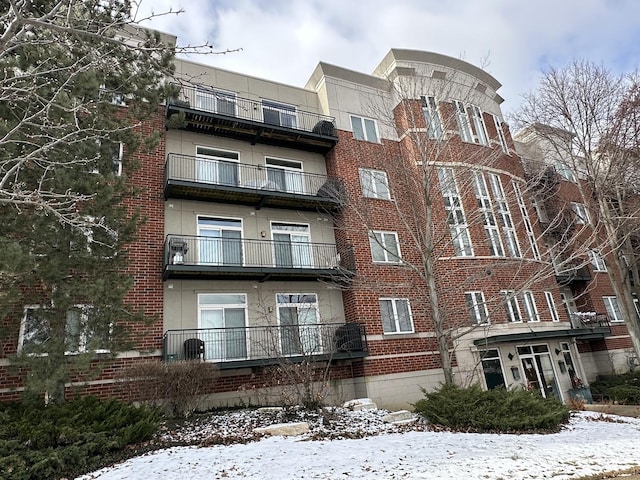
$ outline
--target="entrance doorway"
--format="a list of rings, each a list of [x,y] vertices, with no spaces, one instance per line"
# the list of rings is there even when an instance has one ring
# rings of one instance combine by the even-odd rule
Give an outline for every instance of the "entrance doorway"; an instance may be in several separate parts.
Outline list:
[[[545,398],[553,396],[559,400],[563,400],[558,385],[557,380],[548,346],[546,345],[534,345],[528,346],[516,347],[522,364],[527,382],[527,388],[538,392]]]

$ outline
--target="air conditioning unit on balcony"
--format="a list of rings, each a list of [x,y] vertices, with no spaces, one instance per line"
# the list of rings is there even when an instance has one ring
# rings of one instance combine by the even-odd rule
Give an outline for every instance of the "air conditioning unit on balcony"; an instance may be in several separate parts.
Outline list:
[[[187,241],[181,238],[171,238],[169,241],[169,255],[172,264],[184,264],[184,257],[188,251],[188,246]]]

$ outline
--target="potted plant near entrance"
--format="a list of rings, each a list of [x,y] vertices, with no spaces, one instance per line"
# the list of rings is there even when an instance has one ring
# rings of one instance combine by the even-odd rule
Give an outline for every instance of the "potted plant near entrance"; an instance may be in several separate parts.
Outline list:
[[[593,402],[592,395],[589,386],[584,383],[581,379],[577,377],[571,378],[572,387],[569,391],[569,395],[572,400],[582,401],[588,404],[592,404]]]

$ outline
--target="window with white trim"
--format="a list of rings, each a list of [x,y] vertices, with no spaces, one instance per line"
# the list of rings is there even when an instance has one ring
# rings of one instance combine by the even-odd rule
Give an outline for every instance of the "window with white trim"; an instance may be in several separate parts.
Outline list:
[[[548,308],[552,319],[552,321],[557,322],[561,321],[560,320],[558,313],[552,293],[553,292],[547,291],[544,292],[544,293],[547,303]]]
[[[473,171],[472,178],[473,188],[478,202],[478,206],[481,213],[488,242],[490,253],[493,256],[504,256],[504,251],[498,225],[494,214],[491,200],[483,172]]]
[[[513,290],[504,290],[500,292],[504,302],[508,319],[511,322],[522,322],[522,315],[518,299]]]
[[[267,183],[264,188],[276,190],[290,193],[305,194],[307,189],[305,185],[305,179],[303,171],[303,165],[301,161],[270,157],[265,157],[265,162],[267,173]]]
[[[437,106],[437,102],[434,96],[421,96],[422,108],[429,138],[434,139],[443,139],[443,127]]]
[[[524,200],[519,184],[514,180],[512,180],[512,186],[522,216],[525,229],[531,248],[533,256],[536,260],[540,260],[541,257],[536,238]]]
[[[473,136],[469,119],[465,106],[462,102],[453,99],[453,103],[456,114],[456,118],[459,131],[461,139],[466,142],[473,143]]]
[[[359,168],[359,173],[362,192],[364,197],[390,200],[390,194],[388,182],[387,173],[383,171],[363,168]]]
[[[288,294],[278,293],[276,299],[280,332],[282,353],[286,356],[295,355],[307,355],[322,352],[322,345],[320,331],[318,327],[319,313],[317,295],[312,293],[292,293]]]
[[[584,204],[575,202],[571,202],[570,206],[576,217],[574,222],[577,224],[586,224],[590,223],[590,220],[587,208]]]
[[[534,296],[531,291],[524,291],[521,295],[522,302],[525,315],[525,319],[529,322],[537,322],[540,320]]]
[[[375,120],[358,116],[352,115],[350,117],[353,132],[355,140],[362,140],[375,143],[379,143],[377,124]]]
[[[274,125],[291,128],[297,128],[297,110],[295,106],[269,100],[262,100],[262,110],[264,123]]]
[[[469,292],[465,292],[465,301],[470,317],[472,323],[477,325],[489,323],[489,318],[486,304],[483,292],[479,291],[471,291]]]
[[[509,253],[511,257],[521,258],[521,251],[519,246],[515,229],[499,175],[491,173],[488,175],[491,188],[498,215],[499,223],[502,229],[504,239]]]
[[[595,250],[589,250],[589,255],[590,259],[594,272],[607,272],[606,264],[599,251]]]
[[[603,299],[607,313],[611,322],[620,322],[624,321],[618,302],[617,297],[615,296],[603,296]]]
[[[197,86],[195,97],[195,109],[231,116],[236,116],[236,93],[232,92],[215,89],[209,87]]]
[[[404,333],[414,333],[413,323],[409,300],[401,298],[380,298],[379,300],[383,330],[385,334]]]
[[[236,186],[240,184],[239,171],[239,153],[205,146],[196,146],[196,181],[206,183],[221,185]]]
[[[473,256],[473,251],[469,232],[461,200],[456,183],[453,169],[449,168],[438,168],[438,176],[441,190],[443,197],[445,210],[447,215],[447,220],[452,238],[454,250],[457,256]]]
[[[21,324],[19,339],[20,351],[29,354],[47,354],[47,345],[56,334],[55,324],[60,321],[59,315],[64,315],[65,347],[65,354],[75,354],[91,351],[97,353],[105,353],[109,351],[109,342],[111,334],[111,324],[101,325],[89,318],[93,312],[93,306],[80,304],[68,309],[66,313],[38,306],[26,306]]]
[[[502,150],[505,154],[509,154],[508,146],[506,140],[503,129],[502,128],[502,124],[499,119],[497,115],[492,114],[499,142]]]
[[[471,111],[471,119],[472,117],[475,133],[476,143],[486,146],[490,145],[489,144],[488,136],[482,112],[478,107],[474,105],[470,105],[469,107]]]
[[[401,259],[400,248],[397,233],[388,231],[370,231],[369,234],[370,245],[373,262],[390,263],[400,263]]]
[[[574,183],[576,182],[576,177],[572,169],[564,162],[558,160],[555,165],[556,172],[562,176],[567,180]]]
[[[243,359],[247,357],[247,333],[246,329],[247,307],[247,295],[243,293],[199,293],[198,298],[198,321],[199,335],[204,345],[204,359],[221,361]],[[197,350],[190,353],[185,351],[186,356],[200,354]]]

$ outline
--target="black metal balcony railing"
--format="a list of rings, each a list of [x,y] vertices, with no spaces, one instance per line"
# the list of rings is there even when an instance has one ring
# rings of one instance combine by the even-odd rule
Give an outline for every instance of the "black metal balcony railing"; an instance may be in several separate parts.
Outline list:
[[[283,145],[295,145],[308,150],[326,152],[337,143],[337,132],[334,118],[326,115],[300,110],[295,107],[268,100],[253,100],[201,86],[181,86],[179,96],[167,100],[167,116],[180,112],[185,114],[184,119],[188,129],[201,132],[247,139],[255,142]]]
[[[565,266],[561,269],[556,269],[555,275],[557,283],[564,285],[581,282],[587,282],[591,280],[592,276],[587,265],[571,267],[573,266]]]
[[[164,247],[164,266],[165,278],[182,276],[203,275],[230,276],[273,275],[292,278],[298,276],[314,278],[327,275],[350,276],[355,269],[353,253],[350,249],[339,253],[335,244],[288,241],[264,240],[201,236],[167,235]],[[229,232],[235,234],[240,232]]]
[[[210,198],[214,200],[246,203],[267,206],[298,208],[338,207],[343,200],[343,183],[339,178],[271,166],[245,164],[237,162],[197,157],[172,153],[168,155],[165,167],[165,198],[169,196],[202,199]]]
[[[364,326],[357,323],[334,323],[330,324],[299,324],[272,326],[257,326],[237,328],[216,328],[169,330],[163,335],[163,357],[165,361],[190,359],[198,359],[221,363],[221,368],[225,368],[255,365],[266,365],[297,358],[326,359],[358,358],[366,355],[368,351]]]
[[[585,329],[583,328],[591,329],[603,327],[610,328],[610,320],[608,315],[606,314],[591,312],[575,312],[570,315],[570,320],[572,328],[577,329]]]

